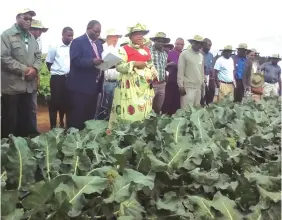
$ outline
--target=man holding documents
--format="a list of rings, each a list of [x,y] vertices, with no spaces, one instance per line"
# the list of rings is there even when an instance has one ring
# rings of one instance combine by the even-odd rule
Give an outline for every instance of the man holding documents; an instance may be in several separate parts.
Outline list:
[[[100,91],[103,74],[101,70],[97,68],[103,62],[102,58],[103,47],[101,41],[99,38],[101,31],[101,24],[95,20],[91,20],[87,26],[87,30],[85,34],[73,40],[70,49],[70,72],[67,78],[67,85],[69,97],[69,111],[67,114],[67,123],[68,127],[73,127],[78,129],[82,129],[85,127],[84,122],[88,120],[94,119],[95,115],[98,95]]]
[[[119,74],[116,69],[115,66],[111,66],[109,69],[105,70],[104,75],[105,80],[104,82],[103,91],[101,99],[101,102],[97,102],[99,103],[98,109],[98,113],[96,117],[99,120],[109,120],[112,105],[113,97],[114,90],[117,84],[117,80],[119,76]],[[105,62],[101,65],[105,64],[105,67],[108,61],[108,59],[112,57],[111,61],[115,62],[117,61],[121,61],[121,59],[116,59],[119,58],[118,49],[119,48],[117,45],[118,41],[122,36],[119,32],[113,29],[109,29],[106,34],[106,41],[103,45],[103,49],[102,58]]]

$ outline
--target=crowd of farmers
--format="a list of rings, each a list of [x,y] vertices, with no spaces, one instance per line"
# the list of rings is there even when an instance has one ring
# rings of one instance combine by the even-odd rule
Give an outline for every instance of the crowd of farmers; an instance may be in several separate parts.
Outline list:
[[[165,114],[172,115],[179,109],[185,109],[188,105],[195,106],[205,106],[225,98],[232,99],[236,102],[241,102],[247,96],[253,96],[259,99],[265,96],[279,96],[281,92],[281,57],[277,54],[270,55],[268,62],[260,64],[257,59],[259,52],[242,42],[235,49],[230,45],[222,45],[221,56],[216,59],[210,51],[212,46],[212,40],[196,35],[187,41],[191,44],[184,50],[185,39],[179,38],[172,44],[170,38],[163,32],[157,32],[153,38],[145,38],[149,31],[145,25],[138,23],[134,26],[129,28],[127,33],[121,33],[114,29],[107,30],[105,39],[101,38],[101,25],[97,20],[93,20],[88,23],[85,34],[73,39],[74,31],[71,27],[62,28],[62,36],[58,36],[58,41],[50,46],[45,62],[50,73],[50,87],[51,95],[49,104],[50,129],[57,127],[83,129],[86,120],[109,120],[109,129],[113,129],[117,121],[142,121],[153,111],[157,114]],[[16,15],[16,23],[1,34],[1,138],[7,137],[11,134],[24,137],[38,135],[37,122],[37,93],[40,82],[40,70],[42,66],[41,40],[40,36],[49,30],[40,21],[32,18],[37,14],[32,10],[24,9]],[[109,54],[115,55],[120,59],[117,64],[104,70],[100,68]],[[121,44],[117,43],[123,35],[129,39]],[[57,116],[59,112],[59,124],[57,124]]]

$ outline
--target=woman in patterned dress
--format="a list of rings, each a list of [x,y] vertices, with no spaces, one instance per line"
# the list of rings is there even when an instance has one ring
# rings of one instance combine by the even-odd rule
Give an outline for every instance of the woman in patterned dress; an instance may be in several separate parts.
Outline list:
[[[137,24],[133,27],[129,28],[129,32],[126,36],[130,39],[130,43],[120,48],[119,53],[122,59],[122,60],[116,67],[116,69],[120,74],[117,87],[115,88],[113,104],[109,124],[110,130],[113,126],[113,122],[117,122],[117,120],[134,121],[141,121],[145,119],[152,110],[152,101],[154,97],[154,91],[152,88],[152,81],[157,79],[158,75],[152,61],[150,52],[147,46],[144,45],[144,36],[149,32],[144,25]]]

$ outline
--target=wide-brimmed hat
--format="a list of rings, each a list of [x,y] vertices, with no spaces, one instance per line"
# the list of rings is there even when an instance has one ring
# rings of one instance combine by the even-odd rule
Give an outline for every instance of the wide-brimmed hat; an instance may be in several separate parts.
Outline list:
[[[34,28],[42,30],[43,33],[44,31],[44,33],[48,31],[48,28],[44,27],[41,21],[33,19],[31,24],[31,28]]]
[[[240,43],[236,49],[243,49],[248,50],[248,47],[246,43]]]
[[[125,36],[125,37],[129,37],[132,33],[139,32],[141,32],[145,35],[149,33],[149,30],[146,29],[146,26],[139,23],[138,22],[135,26],[131,27],[128,28],[128,32]]]
[[[264,74],[259,72],[257,73],[255,73],[251,74],[250,80],[250,84],[251,86],[256,88],[261,87],[264,83]]]
[[[228,45],[226,46],[222,49],[219,51],[234,51],[232,45]]]
[[[189,43],[192,44],[192,42],[196,42],[194,41],[199,42],[204,42],[203,39],[203,37],[199,35],[195,35],[193,39],[188,39]]]
[[[272,59],[277,59],[281,60],[281,56],[278,54],[274,54],[271,56],[268,57]]]
[[[116,30],[114,29],[108,29],[106,32],[106,37],[109,36],[116,36],[120,38],[122,37],[122,34]]]
[[[174,46],[173,44],[164,44],[165,49],[166,48],[170,48],[168,49],[171,50],[175,47]]]
[[[157,39],[161,39],[165,41],[163,42],[166,43],[166,44],[170,42],[170,38],[167,38],[165,33],[163,32],[159,32],[153,37],[149,39],[152,40],[154,43]]]
[[[24,9],[19,10],[17,14],[18,15],[23,14],[30,13],[32,17],[36,16],[36,15],[35,11],[32,10],[28,8],[24,8]]]

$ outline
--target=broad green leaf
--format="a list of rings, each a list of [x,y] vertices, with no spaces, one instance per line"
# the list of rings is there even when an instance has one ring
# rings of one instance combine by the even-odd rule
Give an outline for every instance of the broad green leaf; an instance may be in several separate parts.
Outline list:
[[[279,201],[281,201],[281,190],[278,192],[271,192],[267,191],[261,187],[258,187],[261,197],[268,200],[274,201],[275,203]]]
[[[15,190],[13,191],[2,190],[1,193],[1,216],[5,216],[8,215],[16,210],[17,204],[19,201],[19,195],[18,191]]]
[[[72,210],[70,210],[69,215],[73,217],[78,216],[80,213],[84,205],[83,202],[84,198],[84,194],[88,194],[97,193],[101,194],[107,186],[108,181],[106,178],[102,178],[97,176],[77,176],[73,175],[71,180],[67,182],[69,183],[61,183],[57,189],[56,188],[55,193],[61,192],[65,192],[67,194],[68,198],[68,202],[72,204]]]
[[[212,170],[208,172],[204,171],[201,171],[200,168],[197,168],[193,170],[189,172],[189,173],[193,179],[197,182],[201,184],[207,185],[211,185],[215,183],[219,178],[219,174],[217,170],[215,169]]]
[[[105,132],[105,131],[108,127],[108,123],[107,121],[99,120],[90,120],[85,122],[86,128],[87,130],[91,130],[91,132],[95,133],[96,136],[104,132]]]
[[[15,209],[13,212],[5,216],[2,216],[1,219],[6,220],[21,220],[24,214],[24,210],[22,209]]]
[[[62,129],[56,128],[47,133],[41,135],[36,139],[32,140],[37,144],[39,152],[43,154],[39,156],[42,158],[42,162],[40,162],[41,166],[40,166],[43,171],[44,169],[45,178],[47,178],[50,182],[52,175],[51,175],[54,171],[58,172],[60,161],[57,157],[58,151],[58,145],[64,132],[64,130]]]
[[[142,219],[142,213],[144,213],[145,212],[143,207],[139,204],[137,200],[132,198],[132,199],[127,200],[121,203],[120,206],[119,214],[120,218],[122,216],[126,217],[130,216],[135,217],[132,219]]]
[[[135,171],[131,169],[125,169],[122,176],[117,176],[114,180],[113,184],[111,186],[111,194],[108,198],[103,201],[106,203],[110,203],[114,201],[120,203],[130,198],[131,194],[131,192],[130,188],[133,187],[137,191],[141,191],[144,187],[148,187],[149,189],[153,189],[154,185],[154,179],[150,176],[146,176],[139,172]]]
[[[13,186],[12,188],[15,189],[20,189],[25,186],[26,188],[29,184],[34,182],[34,177],[36,166],[36,160],[33,153],[29,148],[25,139],[21,137],[18,137],[10,136],[11,140],[11,144],[7,152],[7,163],[3,165],[7,173],[7,182]]]

